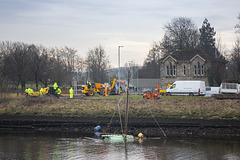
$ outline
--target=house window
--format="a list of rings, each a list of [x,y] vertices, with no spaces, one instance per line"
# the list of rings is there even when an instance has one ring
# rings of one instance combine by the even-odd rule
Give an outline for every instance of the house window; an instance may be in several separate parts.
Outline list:
[[[174,64],[173,66],[173,74],[175,77],[176,73],[176,68]]]
[[[183,69],[183,74],[185,77],[186,73],[186,66],[184,64]]]
[[[170,75],[173,75],[173,72],[172,63],[170,63]]]
[[[198,66],[194,65],[194,74],[197,75],[197,67]]]
[[[202,74],[201,73],[200,70],[201,72],[200,63],[201,62],[198,62],[198,75]]]
[[[166,66],[166,74],[168,77],[169,73],[169,66]]]
[[[201,68],[201,74],[204,75],[204,65],[202,65]]]

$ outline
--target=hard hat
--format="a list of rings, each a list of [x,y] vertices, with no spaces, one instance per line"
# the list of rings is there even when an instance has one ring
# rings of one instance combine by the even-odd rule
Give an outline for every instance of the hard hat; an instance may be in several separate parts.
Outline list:
[[[141,134],[140,132],[138,135],[139,138],[142,138],[143,136],[142,132]]]

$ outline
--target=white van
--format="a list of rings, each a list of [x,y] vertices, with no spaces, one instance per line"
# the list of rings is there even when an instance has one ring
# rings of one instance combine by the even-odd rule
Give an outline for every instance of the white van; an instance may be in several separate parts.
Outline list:
[[[221,83],[219,91],[220,94],[239,94],[239,87],[238,83]]]
[[[172,85],[171,87],[166,90],[167,95],[184,95],[195,96],[193,95],[204,96],[206,93],[206,89],[205,82],[203,81],[175,81]]]
[[[208,86],[207,88],[206,86],[206,93],[205,97],[210,97],[215,94],[219,94],[219,88],[221,87],[212,87]]]

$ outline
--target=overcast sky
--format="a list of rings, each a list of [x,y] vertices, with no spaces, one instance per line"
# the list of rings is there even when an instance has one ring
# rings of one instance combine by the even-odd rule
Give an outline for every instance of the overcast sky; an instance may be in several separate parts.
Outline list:
[[[56,47],[60,48],[66,46],[76,49],[81,57],[85,58],[88,51],[93,48],[102,45],[110,59],[112,66],[117,68],[118,64],[117,54],[119,45],[125,46],[121,50],[121,66],[128,62],[133,60],[137,64],[142,65],[154,41],[158,41],[162,40],[164,33],[163,26],[168,23],[174,18],[181,17],[191,18],[199,29],[206,17],[211,25],[220,37],[222,42],[226,47],[226,49],[231,49],[236,37],[234,27],[238,22],[237,16],[240,12],[240,0],[203,0],[199,1],[193,0],[110,0],[0,0],[0,41],[18,41],[28,43],[32,43],[49,47]]]

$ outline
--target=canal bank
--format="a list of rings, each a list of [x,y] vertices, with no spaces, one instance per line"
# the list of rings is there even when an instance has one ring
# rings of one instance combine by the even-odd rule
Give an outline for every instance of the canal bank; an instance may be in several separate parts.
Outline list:
[[[129,129],[129,134],[137,135],[141,131],[146,137],[161,137],[165,134],[169,137],[207,137],[211,136],[216,137],[240,137],[240,100],[217,100],[212,98],[186,97],[174,97],[163,97],[159,100],[131,99],[129,103],[129,119],[128,123]],[[101,125],[103,132],[117,133],[121,133],[119,110],[124,124],[125,107],[126,105],[125,99],[87,100],[78,99],[73,100],[67,99],[57,99],[50,97],[2,101],[0,104],[0,130],[26,130],[40,132],[40,131],[63,132],[77,132],[83,135],[93,135],[94,126]]]
[[[169,137],[214,137],[214,138],[218,137],[222,138],[231,137],[240,138],[240,121],[236,119],[220,119],[216,117],[215,118],[207,119],[185,118],[187,117],[178,118],[158,117],[152,118],[154,117],[129,117],[129,134],[136,135],[141,132],[147,137],[163,137],[163,132]],[[95,125],[100,125],[103,132],[117,133],[121,133],[121,129],[119,121],[119,117],[103,116],[57,116],[35,115],[0,115],[0,130],[5,131],[29,131],[40,132],[44,131],[51,132],[75,132],[80,135],[93,135]],[[156,120],[158,123],[157,125]]]

